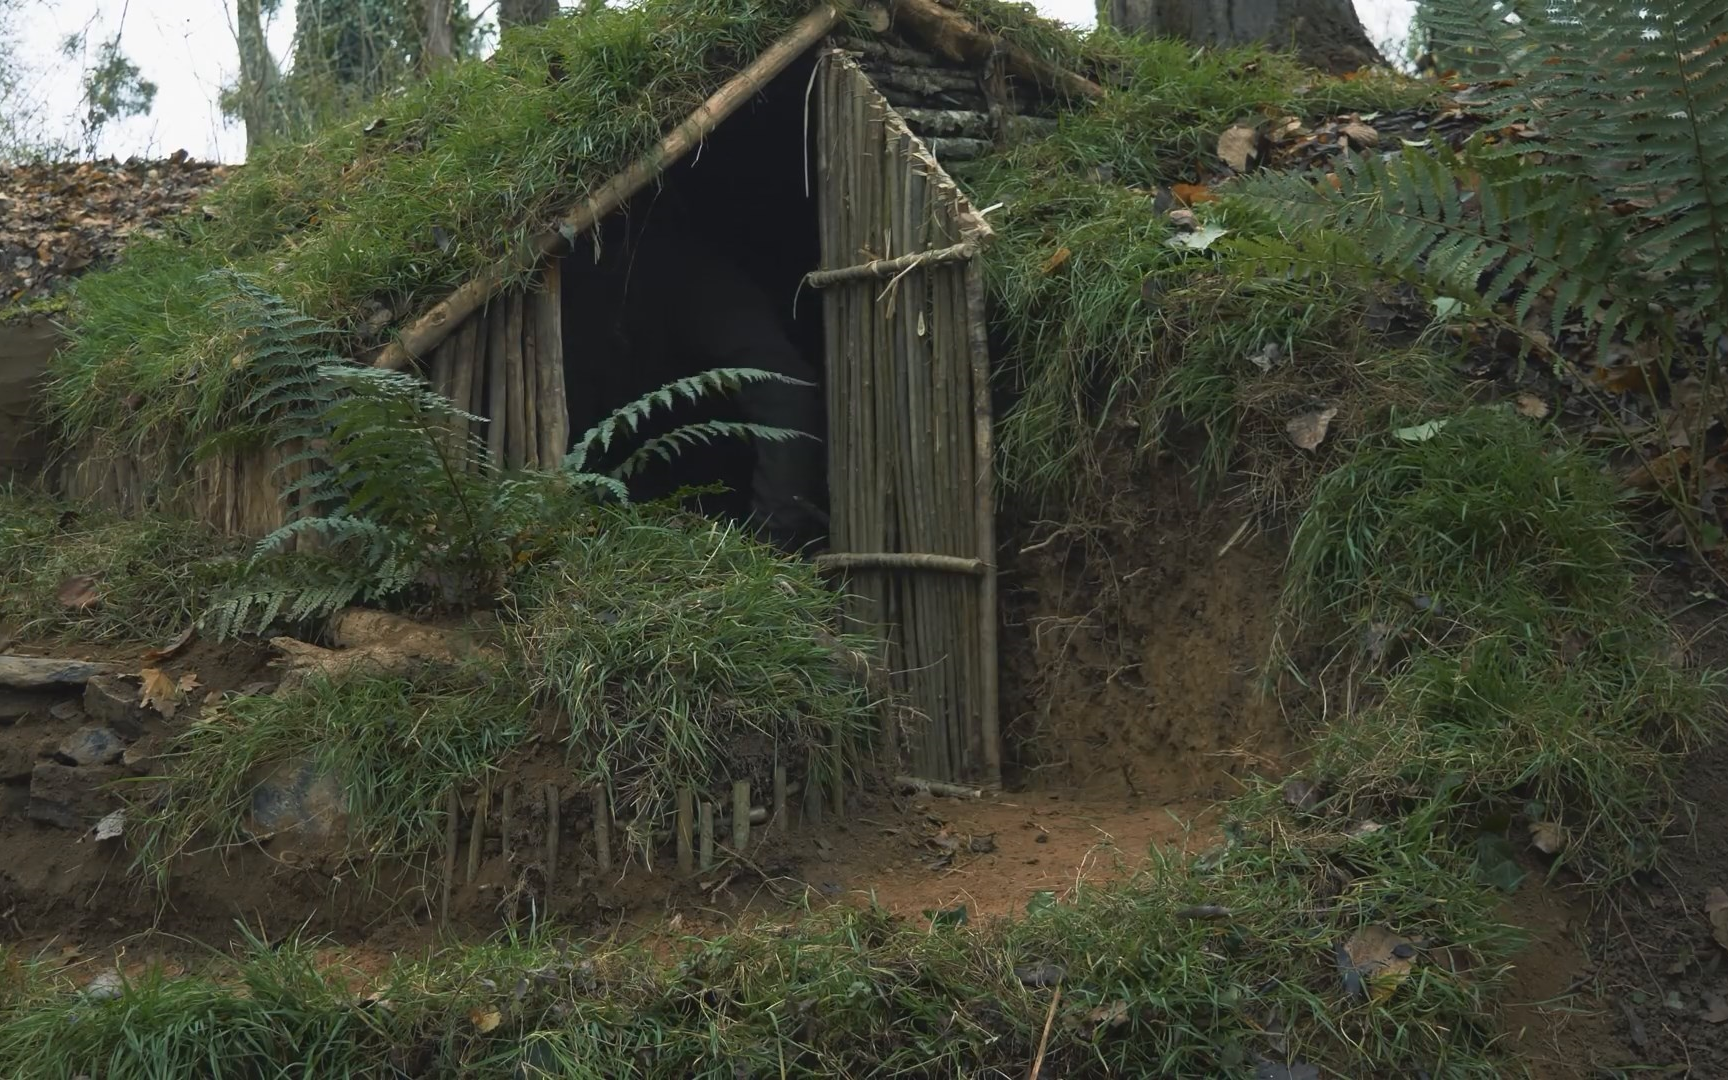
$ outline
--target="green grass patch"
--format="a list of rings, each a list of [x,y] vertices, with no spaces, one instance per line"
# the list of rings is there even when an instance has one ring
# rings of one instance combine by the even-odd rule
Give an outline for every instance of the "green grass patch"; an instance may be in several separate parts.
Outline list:
[[[1549,429],[1500,408],[1477,408],[1444,418],[1444,427],[1422,441],[1385,437],[1322,480],[1295,536],[1283,604],[1293,626],[1342,628],[1353,671],[1370,690],[1365,708],[1330,718],[1318,737],[1314,767],[1364,803],[1394,807],[1435,799],[1469,824],[1508,814],[1561,826],[1569,840],[1558,861],[1592,880],[1611,881],[1653,864],[1674,795],[1673,779],[1685,753],[1721,727],[1720,675],[1685,668],[1680,644],[1644,588],[1631,530],[1612,481],[1596,458]]]
[[[1186,340],[1197,333],[1242,334],[1255,337],[1301,336],[1304,327],[1358,316],[1365,302],[1344,289],[1287,287],[1274,303],[1275,283],[1250,284],[1244,297],[1219,283],[1230,274],[1214,257],[1172,249],[1169,221],[1153,207],[1154,188],[1197,181],[1216,172],[1215,140],[1230,125],[1283,114],[1309,117],[1418,104],[1434,95],[1429,85],[1389,77],[1346,82],[1316,78],[1284,57],[1254,49],[1200,53],[1180,42],[1120,37],[1104,29],[1086,38],[1089,57],[1112,76],[1112,93],[1095,107],[1066,113],[1056,132],[957,171],[977,206],[1003,205],[990,216],[998,235],[985,261],[997,315],[1009,344],[999,372],[1013,402],[1001,421],[1000,469],[1007,485],[1043,497],[1085,486],[1095,464],[1092,437],[1122,411],[1158,410],[1193,390],[1165,385],[1183,363]],[[1307,352],[1350,364],[1358,334],[1341,341],[1316,337]],[[1234,311],[1213,310],[1221,291],[1242,300]],[[1154,445],[1158,426],[1142,424],[1143,449]]]
[[[808,563],[790,560],[746,537],[737,527],[691,517],[603,512],[587,534],[573,539],[514,591],[505,630],[517,676],[535,700],[552,704],[567,725],[574,766],[585,781],[607,783],[620,819],[662,820],[681,788],[712,790],[733,779],[752,779],[760,789],[771,780],[774,759],[801,769],[810,750],[861,739],[873,721],[869,704],[837,663],[836,647],[859,648],[860,641],[830,632],[837,619],[836,598]]]
[[[203,602],[221,576],[223,562],[235,548],[196,523],[150,514],[134,518],[70,505],[20,490],[0,490],[0,627],[23,639],[110,643],[167,640],[186,628],[201,610]],[[89,578],[89,585],[71,590],[95,600],[86,607],[70,606],[61,599],[61,587],[72,578]]]
[[[792,930],[765,928],[684,943],[666,960],[633,948],[572,945],[546,933],[408,959],[357,990],[353,973],[304,942],[257,943],[189,978],[143,977],[112,1002],[87,1002],[49,972],[14,955],[0,999],[0,1070],[9,1075],[155,1077],[205,1072],[214,1061],[237,1076],[306,1071],[326,1075],[809,1077],[1020,1075],[1033,1059],[1059,982],[1045,1065],[1062,1076],[1251,1076],[1263,1061],[1321,1064],[1337,1075],[1503,1076],[1509,1064],[1494,1054],[1490,999],[1515,938],[1492,918],[1493,898],[1420,816],[1373,834],[1282,815],[1275,793],[1250,799],[1227,844],[1194,859],[1161,858],[1122,884],[1079,891],[1070,903],[1035,895],[1024,918],[985,925],[911,925],[878,910],[808,914]],[[1338,959],[1372,938],[1407,955],[1372,979],[1348,985]]]
[[[500,613],[501,644],[495,660],[451,671],[385,678],[364,675],[312,680],[283,697],[234,697],[177,736],[166,758],[165,775],[150,792],[139,862],[159,879],[170,874],[176,856],[196,845],[242,843],[254,790],[272,768],[306,761],[334,779],[345,796],[348,850],[365,858],[419,859],[437,846],[447,792],[500,767],[534,735],[554,740],[576,784],[607,784],[614,812],[639,849],[670,822],[678,790],[722,793],[738,778],[767,790],[776,760],[802,772],[810,750],[860,738],[874,718],[869,704],[840,668],[834,649],[858,644],[829,632],[839,598],[819,581],[812,566],[787,560],[737,529],[651,508],[600,511],[523,575]]]

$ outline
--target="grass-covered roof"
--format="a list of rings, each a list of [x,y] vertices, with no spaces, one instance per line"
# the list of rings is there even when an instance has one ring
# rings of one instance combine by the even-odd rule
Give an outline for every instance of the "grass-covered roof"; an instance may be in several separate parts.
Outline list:
[[[320,320],[371,334],[407,319],[527,238],[642,153],[808,11],[808,0],[647,0],[625,9],[602,9],[512,33],[492,59],[453,66],[303,143],[263,151],[166,235],[133,245],[120,266],[80,281],[73,310],[74,340],[58,361],[51,399],[73,440],[98,431],[118,450],[170,442],[186,445],[224,428],[235,406],[238,341],[222,319],[211,269],[239,268]],[[981,2],[968,5],[970,17],[1039,56],[1097,75],[1113,88],[1103,101],[1071,116],[1051,138],[1018,149],[975,174],[981,200],[1012,195],[998,283],[1016,330],[1042,345],[1053,331],[1065,340],[1114,326],[1127,330],[1144,271],[1172,254],[1161,242],[1165,226],[1136,187],[1194,177],[1217,131],[1243,115],[1277,111],[1326,112],[1348,98],[1382,95],[1383,84],[1318,82],[1288,62],[1255,54],[1194,54],[1184,46],[1066,30],[1037,17],[1029,7]],[[1021,272],[1065,243],[1075,251],[1070,272],[1085,279],[1053,312]],[[1071,368],[1070,350],[1057,349],[1039,360]]]

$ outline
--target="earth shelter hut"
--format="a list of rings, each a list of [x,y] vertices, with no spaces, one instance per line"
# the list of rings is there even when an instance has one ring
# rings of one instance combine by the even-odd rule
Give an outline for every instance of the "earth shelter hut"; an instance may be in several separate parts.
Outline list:
[[[982,154],[1067,98],[1096,96],[1099,87],[1010,44],[936,0],[894,0],[889,6],[852,10],[820,5],[750,61],[645,154],[560,214],[526,245],[450,291],[399,328],[370,362],[381,368],[417,370],[459,406],[485,420],[483,435],[497,460],[512,468],[553,468],[585,425],[652,386],[619,386],[619,358],[596,327],[606,270],[597,254],[669,192],[774,296],[806,355],[815,358],[826,402],[827,552],[818,561],[846,579],[851,618],[878,633],[895,692],[920,721],[896,748],[911,772],[934,779],[997,782],[1001,769],[997,680],[997,615],[988,330],[979,257],[992,231],[941,164]],[[264,456],[239,454],[200,465],[194,509],[228,531],[262,536],[292,512],[278,495],[280,479]],[[137,466],[114,462],[83,470],[68,487],[126,505],[141,504]]]

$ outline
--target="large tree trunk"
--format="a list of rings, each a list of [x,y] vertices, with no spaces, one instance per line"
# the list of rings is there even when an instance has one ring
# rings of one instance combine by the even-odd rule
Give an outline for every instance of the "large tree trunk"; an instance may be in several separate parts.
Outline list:
[[[1199,45],[1230,46],[1259,42],[1283,49],[1293,48],[1306,64],[1336,74],[1384,62],[1367,37],[1350,0],[1109,0],[1108,21],[1116,29],[1181,38]]]
[[[452,0],[426,0],[425,11],[426,20],[423,59],[426,70],[432,70],[455,59],[455,45],[452,21]]]
[[[558,8],[557,0],[499,0],[498,10],[500,29],[516,25],[544,23],[557,14]]]
[[[237,35],[241,66],[241,113],[246,132],[248,154],[278,134],[274,97],[279,74],[264,33],[260,0],[237,0]]]

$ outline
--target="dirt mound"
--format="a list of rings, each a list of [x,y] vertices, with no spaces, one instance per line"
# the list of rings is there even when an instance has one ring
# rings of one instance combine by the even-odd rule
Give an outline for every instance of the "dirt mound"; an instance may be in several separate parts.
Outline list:
[[[1261,693],[1260,671],[1269,656],[1283,553],[1279,538],[1254,534],[1245,512],[1223,500],[1201,501],[1174,455],[1139,468],[1126,453],[1116,455],[1082,520],[1032,520],[1008,529],[1001,587],[1004,612],[1002,671],[1004,729],[1023,784],[1160,799],[1222,794],[1230,776],[1275,766],[1286,746],[1285,728],[1273,699]]]

